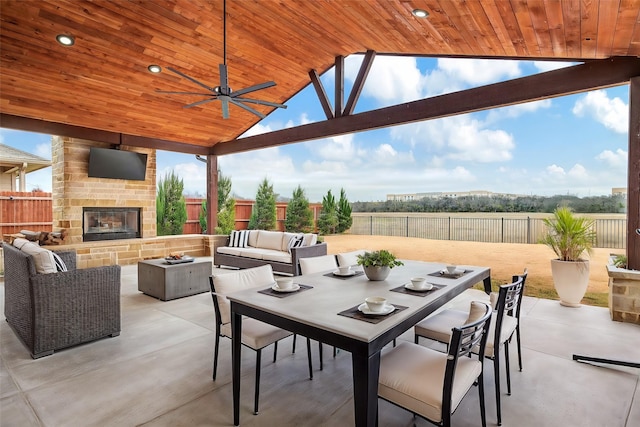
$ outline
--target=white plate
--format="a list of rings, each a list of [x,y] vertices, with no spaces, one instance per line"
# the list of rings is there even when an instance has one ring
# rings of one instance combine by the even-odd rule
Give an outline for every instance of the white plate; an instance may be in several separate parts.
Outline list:
[[[350,270],[349,273],[344,274],[339,271],[340,270],[337,270],[333,271],[333,273],[334,275],[339,276],[347,277],[355,275],[357,273],[353,270]]]
[[[277,284],[275,284],[270,288],[273,290],[277,292],[284,292],[282,293],[299,291],[300,287],[299,285],[294,283],[292,287],[287,289],[283,289],[279,288]]]
[[[424,288],[418,289],[414,287],[413,283],[410,282],[404,285],[405,288],[416,292],[424,292],[429,291],[433,289],[433,284],[428,283]]]
[[[453,273],[449,273],[448,270],[444,269],[441,272],[441,274],[452,275],[457,275],[462,274],[466,271],[463,269],[456,269]]]
[[[386,304],[383,310],[379,312],[375,312],[370,310],[367,305],[366,303],[362,303],[359,307],[358,305],[358,310],[364,314],[371,315],[386,315],[391,313],[395,310],[394,306],[390,304]]]

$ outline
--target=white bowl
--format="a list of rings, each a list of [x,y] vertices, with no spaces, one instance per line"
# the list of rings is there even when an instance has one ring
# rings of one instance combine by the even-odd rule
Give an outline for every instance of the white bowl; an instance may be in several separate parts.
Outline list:
[[[288,277],[284,277],[286,278],[277,278],[276,281],[278,288],[284,290],[289,289],[293,287],[293,279]]]
[[[373,312],[379,312],[383,311],[387,301],[386,298],[380,297],[369,297],[365,299],[365,302],[369,310]]]
[[[454,274],[457,268],[457,266],[455,265],[448,265],[447,264],[446,269],[449,275],[450,274]]]

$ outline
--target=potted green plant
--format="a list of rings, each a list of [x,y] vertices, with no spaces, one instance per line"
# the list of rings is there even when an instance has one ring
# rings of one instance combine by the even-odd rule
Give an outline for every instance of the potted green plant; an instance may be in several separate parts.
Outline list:
[[[554,285],[560,299],[560,304],[571,307],[579,307],[588,285],[589,279],[589,260],[582,258],[584,252],[591,254],[595,237],[595,232],[593,228],[594,221],[586,218],[575,216],[571,209],[567,207],[559,207],[554,212],[554,216],[543,220],[547,230],[541,242],[547,245],[555,252],[557,259],[551,259],[551,268]]]
[[[397,266],[405,265],[401,261],[397,260],[395,255],[388,251],[383,249],[383,250],[368,252],[357,256],[357,264],[363,266],[365,274],[369,280],[376,281],[385,280],[389,274],[391,269]]]

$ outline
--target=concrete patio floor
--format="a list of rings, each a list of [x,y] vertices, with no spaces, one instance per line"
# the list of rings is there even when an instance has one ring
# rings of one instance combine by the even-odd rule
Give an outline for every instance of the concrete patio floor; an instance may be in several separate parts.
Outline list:
[[[120,336],[59,351],[47,357],[32,361],[27,350],[4,320],[0,325],[0,426],[231,426],[232,422],[230,340],[222,339],[218,380],[211,379],[214,336],[214,320],[211,296],[207,293],[166,302],[138,293],[136,266],[126,266],[122,275],[122,331]],[[524,371],[518,372],[515,339],[511,346],[512,396],[502,396],[503,426],[608,426],[631,427],[640,426],[640,369],[580,363],[571,360],[575,354],[640,362],[640,326],[610,321],[608,309],[586,306],[576,309],[562,307],[555,301],[524,297],[522,324]],[[260,415],[252,415],[255,352],[243,348],[243,368],[241,426],[353,426],[353,410],[350,355],[342,350],[332,359],[330,346],[324,346],[324,371],[318,371],[317,345],[313,345],[314,379],[308,380],[305,340],[299,339],[297,352],[292,355],[290,338],[279,347],[278,362],[272,363],[271,350],[267,349],[262,361]],[[453,416],[453,426],[478,426],[480,422],[477,390],[472,389]],[[388,403],[379,401],[380,426],[411,426],[413,421],[411,414]],[[485,368],[488,425],[496,425],[492,363],[487,361]],[[413,341],[410,330],[401,337]],[[417,418],[417,426],[432,425]]]

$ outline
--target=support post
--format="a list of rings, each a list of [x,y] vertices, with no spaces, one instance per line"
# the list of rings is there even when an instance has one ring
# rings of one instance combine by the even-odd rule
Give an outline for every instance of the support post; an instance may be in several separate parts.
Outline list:
[[[217,155],[207,155],[207,215],[206,219],[207,225],[207,234],[211,235],[215,234],[215,229],[217,226],[218,189],[218,174]]]
[[[630,79],[629,90],[629,139],[628,162],[627,209],[627,248],[628,268],[634,270],[640,270],[640,235],[636,231],[640,226],[640,75]]]

